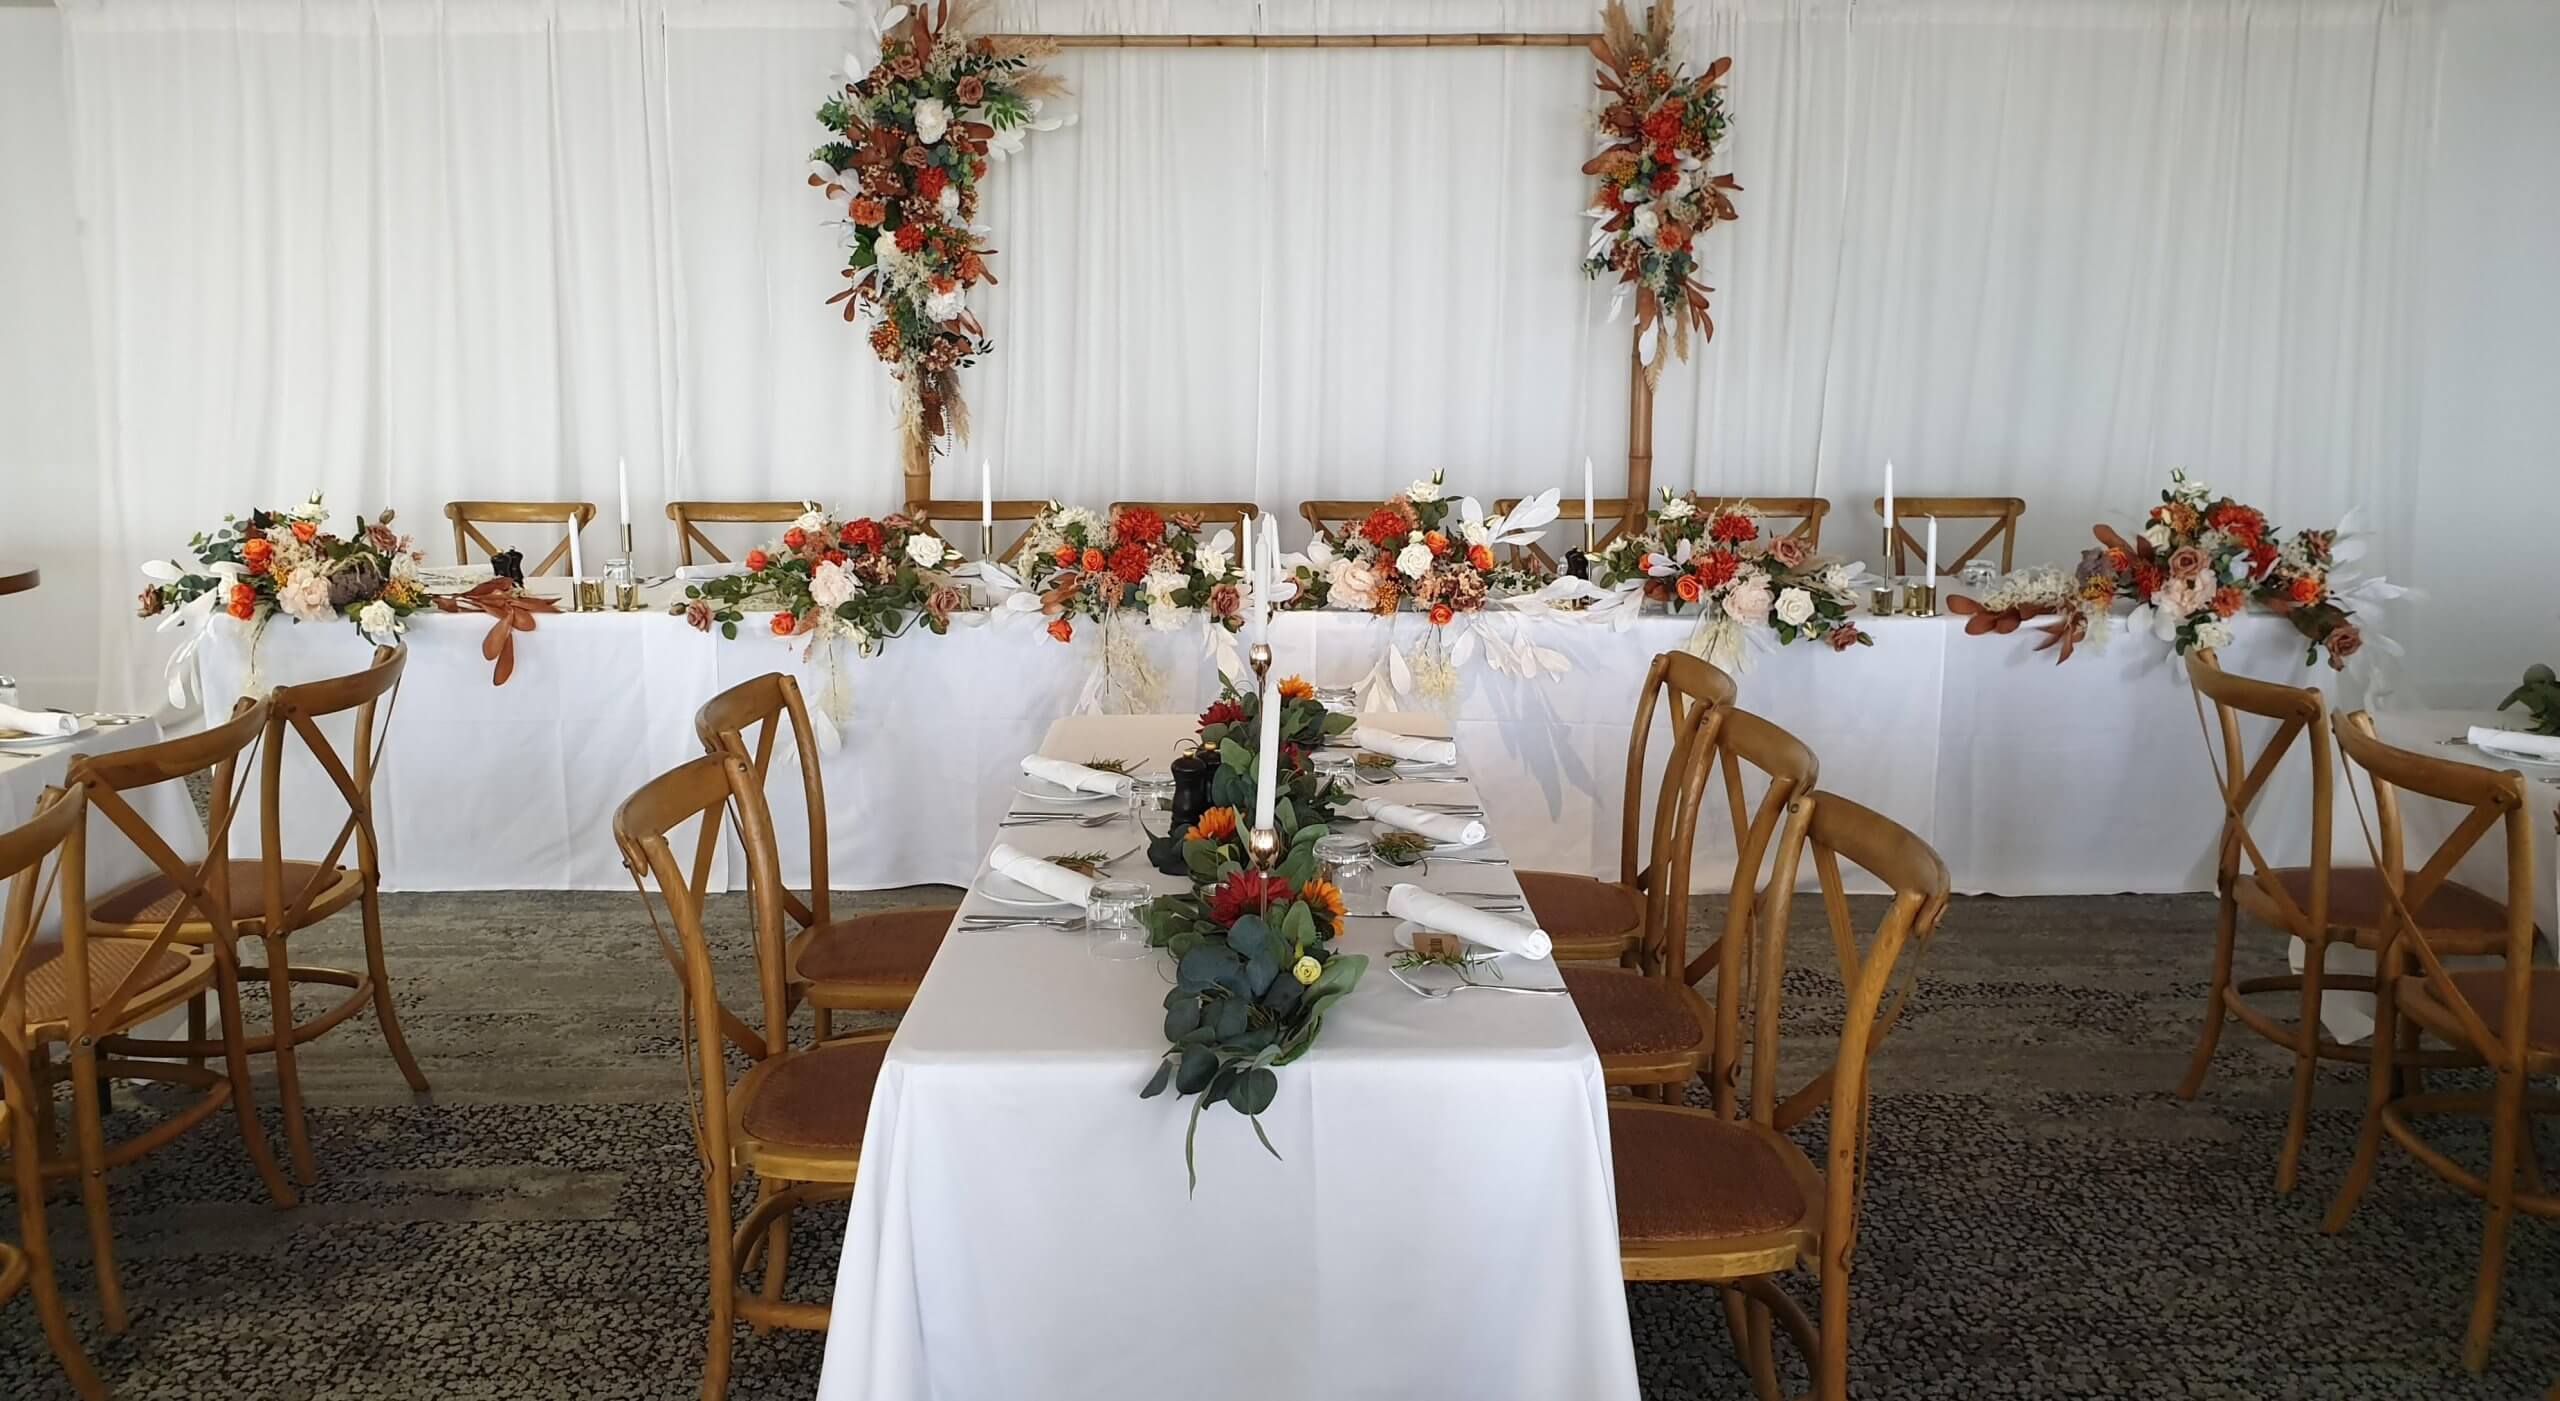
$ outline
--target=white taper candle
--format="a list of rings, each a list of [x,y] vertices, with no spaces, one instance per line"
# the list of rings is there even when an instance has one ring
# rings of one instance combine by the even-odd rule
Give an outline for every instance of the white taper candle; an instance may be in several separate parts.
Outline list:
[[[572,513],[565,520],[569,554],[570,569],[573,580],[584,578],[579,526],[576,515]]]
[[[1938,521],[1934,515],[1928,518],[1925,542],[1925,569],[1928,587],[1934,589],[1937,583],[1938,567]]]
[[[1256,796],[1254,825],[1257,829],[1274,827],[1274,807],[1279,776],[1278,756],[1281,725],[1281,702],[1278,676],[1266,677],[1261,700],[1262,727],[1256,774]]]
[[[619,523],[622,535],[617,539],[629,538],[632,524],[627,465],[627,458],[617,457],[617,469],[619,504]]]

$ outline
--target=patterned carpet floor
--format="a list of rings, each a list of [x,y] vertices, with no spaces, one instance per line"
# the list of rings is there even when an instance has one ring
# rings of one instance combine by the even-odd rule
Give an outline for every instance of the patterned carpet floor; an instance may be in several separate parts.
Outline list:
[[[2476,1380],[2458,1366],[2482,1209],[2395,1153],[2346,1233],[2322,1236],[2318,1219],[2348,1165],[2360,1102],[2360,1071],[2328,1076],[2296,1194],[2272,1191],[2285,1058],[2235,1029],[2197,1103],[2172,1097],[2200,1015],[2212,907],[2195,896],[1959,901],[1929,957],[1917,998],[1880,1059],[1871,1170],[1856,1264],[1853,1394],[1866,1398],[2503,1398],[2538,1398],[2560,1373],[2560,1228],[2526,1220],[2514,1234],[2494,1367]],[[427,1103],[410,1098],[367,1019],[321,1042],[304,1060],[322,1178],[298,1210],[272,1210],[221,1120],[111,1179],[131,1330],[111,1339],[99,1324],[76,1198],[58,1197],[49,1216],[75,1318],[103,1375],[121,1398],[679,1398],[695,1392],[706,1320],[699,1179],[683,1121],[670,979],[628,895],[395,896],[386,922],[410,1038],[437,1089]],[[1643,1284],[1628,1289],[1644,1394],[1658,1401],[1749,1396],[1709,1289]],[[740,1334],[733,1397],[804,1400],[814,1394],[820,1349],[815,1335]],[[23,1298],[0,1308],[0,1396],[69,1397]],[[1839,1021],[1838,983],[1811,963],[1789,974],[1789,1060],[1823,1055]],[[798,1222],[794,1283],[818,1291],[831,1281],[842,1220],[817,1210]],[[2462,1157],[2485,1158],[2485,1134],[2449,1123],[2444,1136]],[[149,1098],[119,1091],[120,1125],[150,1114]],[[344,955],[347,931],[322,929],[314,954]]]

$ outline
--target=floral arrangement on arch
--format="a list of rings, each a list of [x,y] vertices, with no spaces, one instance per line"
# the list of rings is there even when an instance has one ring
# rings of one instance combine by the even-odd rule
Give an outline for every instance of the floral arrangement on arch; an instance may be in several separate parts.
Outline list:
[[[1493,601],[1535,591],[1544,580],[1496,552],[1536,542],[1557,514],[1557,489],[1523,503],[1509,515],[1487,516],[1475,497],[1448,497],[1441,472],[1416,482],[1337,537],[1320,532],[1288,571],[1298,591],[1284,606],[1293,609],[1329,608],[1389,615],[1408,603],[1437,626],[1448,626],[1458,615],[1479,611]]]
[[[1873,641],[1849,616],[1856,600],[1851,566],[1820,554],[1796,535],[1769,532],[1760,513],[1743,503],[1703,512],[1690,496],[1666,489],[1647,516],[1643,532],[1614,539],[1591,564],[1592,582],[1603,587],[1639,583],[1644,595],[1676,613],[1695,606],[1709,622],[1729,622],[1747,630],[1768,629],[1781,644],[1819,641],[1838,651]]]
[[[968,606],[968,593],[946,573],[963,558],[946,541],[906,515],[840,521],[813,504],[776,541],[746,553],[744,573],[687,585],[683,600],[670,607],[696,628],[734,638],[747,612],[771,610],[770,631],[779,638],[847,639],[867,653],[920,621],[933,634],[947,632],[952,614]]]
[[[1025,531],[1021,574],[1028,589],[1038,594],[1053,639],[1071,641],[1077,616],[1099,620],[1124,610],[1143,611],[1150,627],[1165,631],[1180,627],[1188,611],[1198,610],[1231,632],[1242,625],[1243,610],[1233,531],[1223,528],[1204,539],[1201,518],[1181,513],[1167,515],[1144,506],[1123,506],[1106,521],[1091,510],[1050,502]]]
[[[1596,85],[1611,98],[1597,119],[1606,147],[1583,167],[1599,183],[1589,215],[1595,222],[1584,264],[1587,277],[1612,276],[1621,286],[1611,316],[1633,295],[1640,360],[1650,379],[1661,373],[1661,326],[1668,321],[1674,352],[1686,361],[1693,332],[1702,341],[1713,336],[1707,288],[1697,277],[1696,241],[1714,225],[1737,217],[1727,193],[1741,189],[1731,176],[1708,171],[1728,124],[1722,83],[1732,59],[1719,57],[1701,74],[1689,75],[1673,53],[1674,4],[1669,0],[1654,3],[1642,30],[1631,22],[1621,0],[1611,0],[1603,9],[1603,32],[1590,45],[1602,66]]]
[[[815,113],[832,137],[814,151],[808,183],[846,212],[849,285],[829,299],[851,322],[864,307],[872,311],[871,348],[900,381],[901,404],[910,442],[927,445],[947,432],[965,438],[968,424],[956,372],[993,348],[968,299],[975,287],[994,284],[980,228],[973,223],[990,163],[1019,150],[1027,131],[1055,129],[1062,122],[1041,115],[1044,98],[1064,93],[1063,83],[1037,66],[1050,50],[1036,41],[967,33],[980,0],[923,0],[888,8],[877,61],[856,79],[863,66],[848,54],[839,87]]]
[[[1367,958],[1335,949],[1346,912],[1341,890],[1318,876],[1315,847],[1342,796],[1337,785],[1305,764],[1305,752],[1351,724],[1352,716],[1329,714],[1301,678],[1281,682],[1284,792],[1275,800],[1274,817],[1285,852],[1268,872],[1252,870],[1244,849],[1243,815],[1254,807],[1261,697],[1232,687],[1201,716],[1198,748],[1219,758],[1211,783],[1212,806],[1178,839],[1192,890],[1155,900],[1143,914],[1151,943],[1175,955],[1175,984],[1164,1000],[1167,1049],[1140,1096],[1194,1096],[1184,1149],[1190,1186],[1197,1191],[1196,1137],[1202,1112],[1221,1102],[1247,1117],[1264,1149],[1279,1157],[1258,1117],[1278,1096],[1278,1071],[1315,1045],[1327,1010],[1357,987]]]
[[[386,510],[344,538],[325,529],[329,512],[317,494],[301,506],[285,510],[253,510],[247,517],[226,516],[218,529],[191,537],[192,567],[172,560],[147,562],[142,571],[151,582],[139,595],[139,614],[148,617],[171,612],[167,627],[196,621],[218,610],[244,622],[281,614],[300,622],[346,617],[370,640],[388,646],[405,630],[407,617],[429,604],[428,591],[415,572],[422,556],[409,537],[392,529],[393,513]]]

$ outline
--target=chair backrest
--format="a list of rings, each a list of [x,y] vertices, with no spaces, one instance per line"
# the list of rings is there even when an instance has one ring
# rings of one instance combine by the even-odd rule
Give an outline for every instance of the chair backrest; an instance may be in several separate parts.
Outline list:
[[[666,504],[666,515],[676,526],[679,564],[693,565],[697,545],[716,562],[729,563],[731,558],[699,527],[703,524],[791,523],[811,508],[810,503],[786,501],[675,501]]]
[[[828,837],[823,780],[813,728],[796,678],[776,671],[733,686],[710,699],[697,711],[695,730],[708,754],[734,756],[746,764],[752,781],[753,804],[764,811],[764,828],[770,836],[774,829],[765,795],[778,740],[787,723],[802,784],[810,848],[810,893],[805,903],[786,888],[779,893],[785,909],[806,928],[829,923]],[[707,878],[707,871],[696,871],[696,880]]]
[[[2374,795],[2378,874],[2385,893],[2385,965],[2402,953],[2416,956],[2475,1051],[2490,1064],[2522,1075],[2528,1051],[2536,889],[2534,850],[2523,777],[2517,773],[2398,748],[2376,739],[2369,714],[2360,711],[2337,717],[2332,726],[2351,773],[2362,770]],[[2418,935],[2411,911],[2423,910],[2465,856],[2494,828],[2502,828],[2507,851],[2505,989],[2498,1022],[2491,1023],[2451,979],[2431,943]],[[2398,796],[2402,790],[2468,810],[2423,865],[2411,870],[2406,862]]]
[[[2260,680],[2224,671],[2211,648],[2191,650],[2184,665],[2199,706],[2210,700],[2219,719],[2219,736],[2208,730],[2206,742],[2222,810],[2217,855],[2217,890],[2226,895],[2243,879],[2258,884],[2299,936],[2314,937],[2328,929],[2333,764],[2325,697],[2319,690]],[[2307,909],[2297,906],[2290,892],[2273,876],[2277,866],[2248,830],[2249,812],[2283,764],[2297,739],[2308,735],[2312,775],[2311,839]],[[2243,713],[2275,722],[2275,729],[2253,758],[2247,751],[2239,718]]]
[[[1955,573],[1995,543],[1999,544],[2001,570],[2005,573],[2014,568],[2014,551],[2018,524],[2027,506],[2023,498],[2003,496],[1918,496],[1897,498],[1895,523],[1890,541],[1892,573],[1908,573],[1907,559],[1925,559],[1925,544],[1907,528],[1912,519],[1972,521],[1989,520],[1990,527],[1977,539],[1952,556],[1941,556],[1937,566],[1942,573]],[[1872,499],[1872,510],[1881,522],[1884,502],[1881,495]]]
[[[276,688],[268,698],[265,749],[260,768],[261,876],[266,927],[271,930],[295,929],[352,839],[365,886],[379,887],[380,861],[373,806],[374,779],[408,656],[406,647],[377,646],[371,663],[363,671]],[[284,767],[294,747],[287,734],[297,737],[347,806],[346,815],[309,882],[295,892],[285,890],[285,854],[282,824]],[[343,755],[319,725],[324,717],[353,711],[354,727],[350,744]]]
[[[1199,519],[1204,538],[1223,526],[1235,530],[1240,541],[1251,526],[1258,509],[1254,503],[1239,501],[1133,501],[1112,502],[1110,513],[1115,517],[1123,510],[1134,507],[1151,510],[1162,516],[1189,516]]]
[[[5,906],[0,906],[0,1039],[13,1053],[25,1050],[19,1039],[25,1026],[24,982],[33,962],[36,926],[58,880],[66,938],[76,937],[72,929],[85,904],[84,876],[86,812],[85,790],[76,786],[66,790],[47,790],[29,822],[0,833],[0,883],[7,891]],[[78,1006],[88,1006],[85,959],[77,960]],[[23,1063],[23,1055],[11,1054],[9,1060]],[[51,874],[46,871],[47,858],[53,858]]]
[[[1673,956],[1668,971],[1693,986],[1712,967],[1725,979],[1739,978],[1761,896],[1764,870],[1783,864],[1786,850],[1782,832],[1791,803],[1812,792],[1819,778],[1819,761],[1811,749],[1784,728],[1750,711],[1722,706],[1716,745],[1736,847],[1723,927],[1715,941],[1692,958],[1685,954],[1688,913],[1687,883],[1655,892],[1661,918],[1675,933],[1665,946]],[[1743,771],[1747,767],[1759,777],[1763,788],[1756,805],[1747,798]],[[1738,1010],[1738,1004],[1725,1003],[1726,1011]]]
[[[978,531],[984,505],[981,501],[952,499],[911,501],[908,512],[918,523],[973,559],[979,556],[982,546]],[[994,558],[1009,565],[1019,560],[1028,543],[1028,524],[1040,516],[1052,503],[1046,500],[1009,499],[993,501],[990,516],[999,528],[993,533]]]
[[[448,501],[444,512],[453,524],[457,565],[470,563],[470,546],[476,543],[485,555],[494,556],[502,550],[479,527],[485,524],[535,525],[560,528],[573,517],[580,533],[592,521],[597,511],[593,503],[580,501]],[[569,552],[568,536],[564,528],[555,545],[524,573],[528,578],[553,572],[555,567],[565,573]]]
[[[1310,499],[1299,502],[1298,513],[1317,533],[1338,539],[1348,527],[1366,518],[1384,504],[1382,499],[1359,500],[1347,499]]]
[[[732,754],[714,754],[688,761],[644,783],[616,809],[614,837],[644,901],[660,951],[677,977],[684,1054],[697,1144],[716,1173],[729,1167],[726,1044],[737,1045],[752,1063],[786,1051],[789,1001],[776,871],[757,867],[773,853],[770,830],[761,830],[761,805],[740,801],[754,791],[745,763]],[[703,916],[707,863],[698,853],[716,849],[724,812],[734,811],[749,860],[753,951],[760,1022],[751,1024],[720,1000]],[[670,834],[689,821],[698,823],[691,873],[672,849]],[[652,881],[660,894],[656,904],[649,899]]]
[[[1701,515],[1710,515],[1720,510],[1747,507],[1774,521],[1796,521],[1786,533],[1801,540],[1810,548],[1819,549],[1823,522],[1830,508],[1827,498],[1804,496],[1720,496],[1712,497],[1693,495],[1692,499]]]
[[[1559,546],[1552,554],[1541,540],[1512,548],[1514,562],[1531,562],[1543,569],[1555,570],[1563,552],[1582,546],[1580,499],[1569,495],[1560,502],[1563,512],[1549,529],[1549,535]],[[1643,517],[1643,504],[1626,497],[1595,498],[1592,503],[1594,527],[1592,550],[1599,551],[1634,528]],[[1508,517],[1526,498],[1513,497],[1497,500],[1494,511]]]
[[[1692,652],[1673,650],[1656,655],[1642,683],[1628,744],[1622,799],[1620,882],[1632,888],[1644,888],[1651,856],[1643,841],[1648,806],[1647,760],[1657,711],[1668,717],[1673,751],[1696,709],[1733,705],[1737,687],[1730,676]],[[1674,782],[1669,757],[1651,789],[1657,794]]]

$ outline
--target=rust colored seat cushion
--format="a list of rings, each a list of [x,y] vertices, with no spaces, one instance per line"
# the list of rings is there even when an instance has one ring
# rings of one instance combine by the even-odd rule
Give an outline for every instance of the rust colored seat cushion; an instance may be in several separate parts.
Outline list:
[[[2506,926],[2506,911],[2501,901],[2465,886],[2447,881],[2436,890],[2416,914],[2425,929],[2470,932],[2502,931]],[[2378,929],[2383,925],[2388,905],[2379,871],[2368,867],[2333,867],[2329,874],[2329,923],[2336,927]],[[2268,873],[2300,909],[2310,910],[2311,870],[2306,867],[2283,867]]]
[[[1798,1170],[1786,1158],[1789,1151],[1765,1132],[1705,1114],[1613,1103],[1609,1116],[1619,1232],[1627,1241],[1719,1240],[1783,1229],[1805,1217],[1807,1204]]]
[[[93,1006],[109,996],[137,965],[143,965],[143,978],[136,983],[133,1001],[144,1000],[152,987],[183,976],[192,969],[188,958],[164,947],[144,963],[151,946],[142,941],[125,939],[98,939],[85,942],[90,999]],[[30,1023],[63,1022],[74,1011],[70,973],[59,946],[37,950],[38,961],[27,974],[24,986],[26,1017]]]
[[[1664,980],[1626,970],[1564,966],[1558,970],[1599,1055],[1658,1055],[1704,1049],[1708,1034],[1690,999]]]
[[[796,977],[811,983],[920,984],[957,913],[954,907],[890,910],[822,925],[800,937],[791,962]]]
[[[179,909],[184,898],[165,874],[156,873],[110,893],[92,904],[89,918],[105,925],[158,925]],[[328,886],[343,882],[351,893],[356,874],[344,867],[324,867],[312,862],[288,861],[281,864],[285,905],[289,910],[304,889],[319,881],[324,890],[313,895],[311,909],[325,909],[323,894],[335,895]],[[258,863],[234,861],[229,870],[229,914],[235,920],[265,918],[265,895]],[[191,921],[199,913],[191,910]]]
[[[772,1144],[803,1148],[856,1150],[861,1146],[872,1096],[889,1042],[881,1040],[823,1044],[792,1055],[758,1078],[739,1121],[746,1134]]]
[[[1558,947],[1572,950],[1599,949],[1600,955],[1612,957],[1639,934],[1645,915],[1643,896],[1627,886],[1570,873],[1524,870],[1514,872],[1533,915]]]
[[[2543,1054],[2560,1054],[2560,970],[2533,969],[2529,977],[2526,1043],[2530,1051]],[[2503,969],[2491,968],[2450,972],[2450,980],[2494,1035],[2501,1032],[2508,999],[2508,972]],[[2402,982],[2404,1002],[2411,1016],[2449,1030],[2457,1025],[2449,1001],[2432,979]]]

